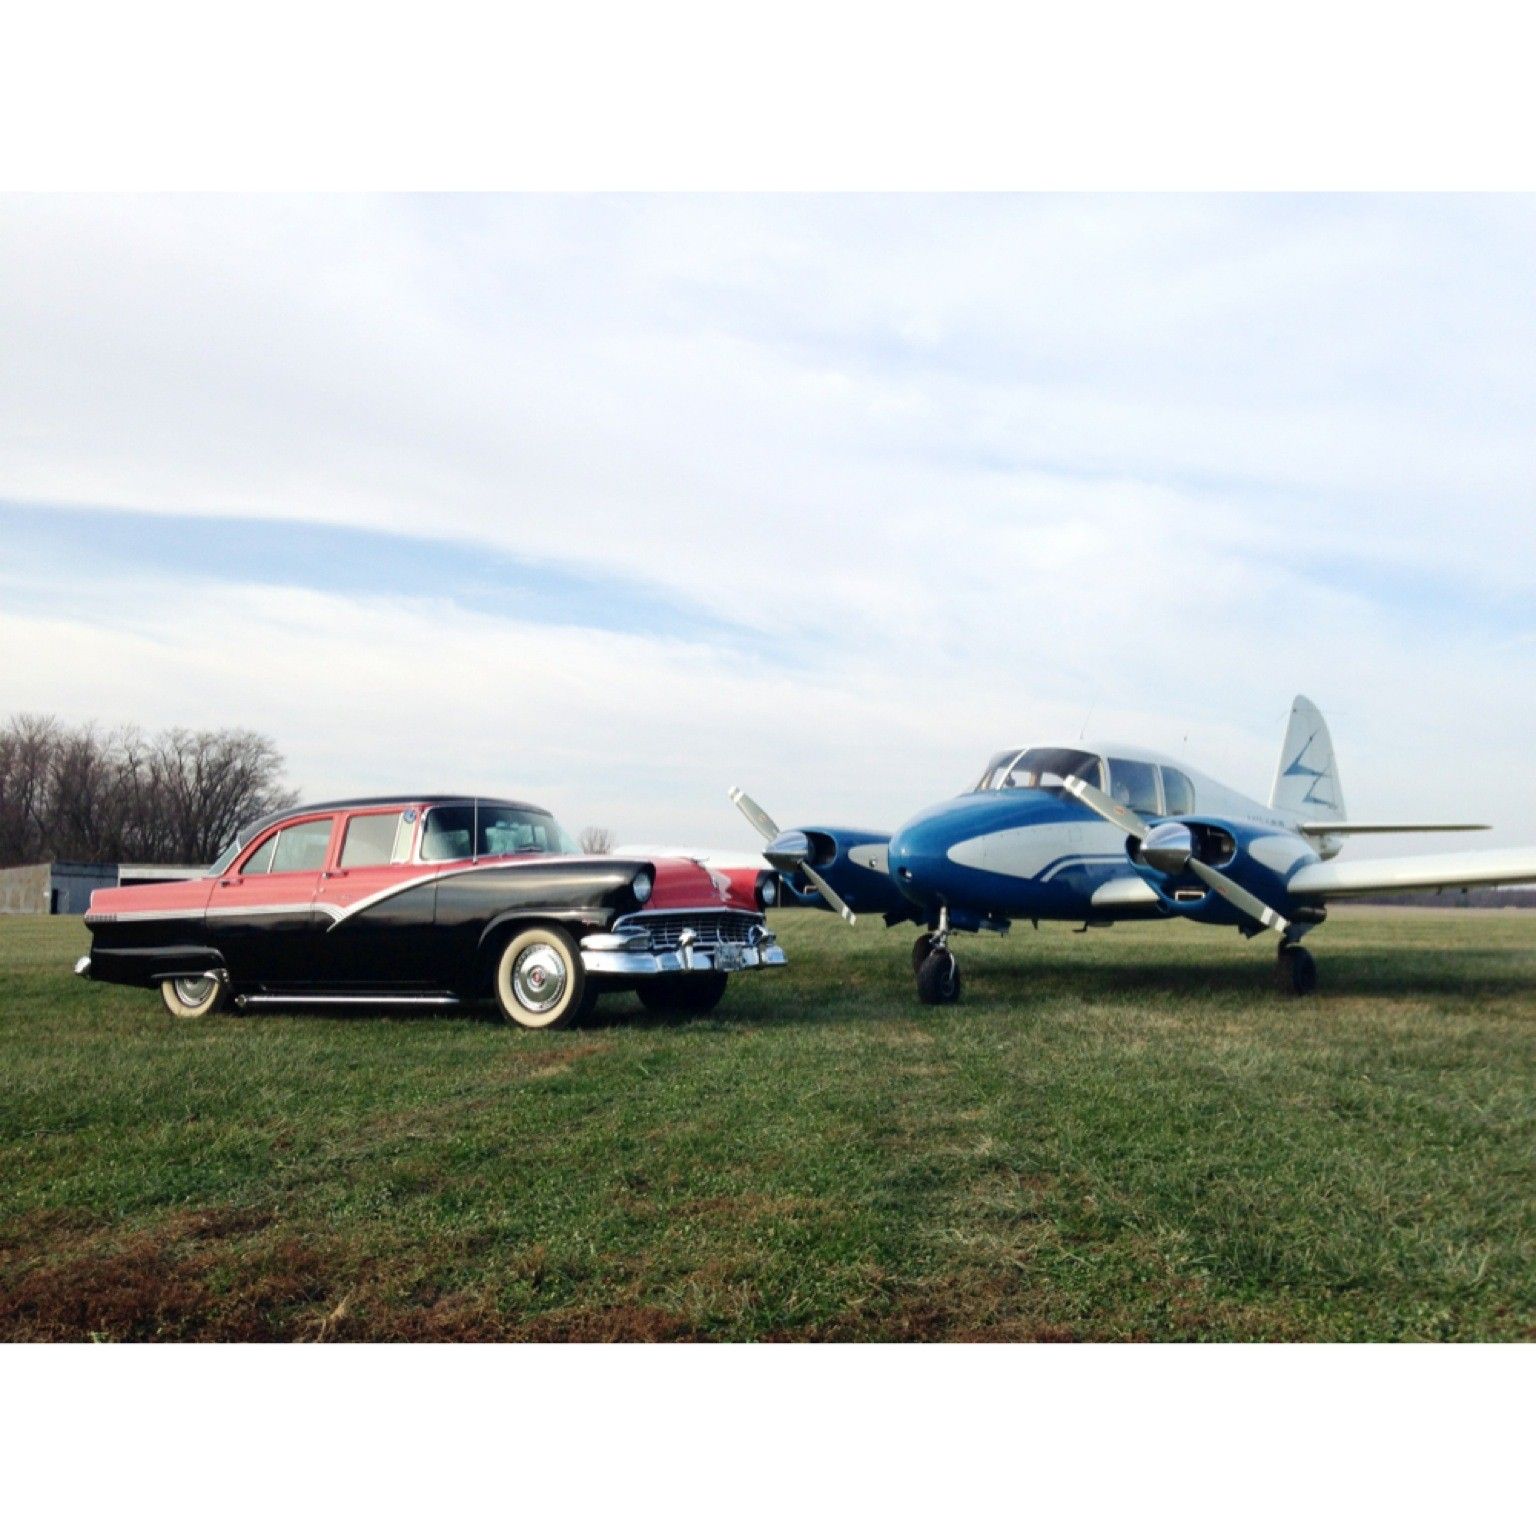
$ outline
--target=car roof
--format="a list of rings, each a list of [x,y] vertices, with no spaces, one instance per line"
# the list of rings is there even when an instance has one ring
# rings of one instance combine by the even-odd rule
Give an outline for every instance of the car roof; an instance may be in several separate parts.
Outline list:
[[[389,807],[419,805],[470,804],[476,801],[484,805],[550,816],[550,811],[536,805],[504,797],[457,794],[404,794],[406,795],[357,797],[315,802],[287,807],[272,812],[248,824],[238,833],[238,842],[242,848],[255,837],[280,822],[300,816],[330,811],[357,810],[383,806]]]

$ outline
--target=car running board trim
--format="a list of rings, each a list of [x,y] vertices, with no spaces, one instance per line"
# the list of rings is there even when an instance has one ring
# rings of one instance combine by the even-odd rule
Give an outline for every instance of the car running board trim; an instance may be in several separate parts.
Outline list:
[[[263,1006],[357,1005],[362,1006],[455,1006],[461,1002],[455,993],[443,992],[426,994],[372,994],[310,993],[292,994],[262,993],[239,995],[235,1000],[238,1007]]]

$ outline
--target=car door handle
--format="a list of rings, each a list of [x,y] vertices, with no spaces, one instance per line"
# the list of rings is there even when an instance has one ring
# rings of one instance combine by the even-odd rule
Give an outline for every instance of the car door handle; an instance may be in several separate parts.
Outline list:
[[[243,884],[243,878],[232,878],[228,879],[222,879],[219,883],[221,887],[229,887],[238,886]]]
[[[322,873],[322,878],[327,880],[338,878],[346,878],[348,871],[343,870],[337,871],[327,871]]]

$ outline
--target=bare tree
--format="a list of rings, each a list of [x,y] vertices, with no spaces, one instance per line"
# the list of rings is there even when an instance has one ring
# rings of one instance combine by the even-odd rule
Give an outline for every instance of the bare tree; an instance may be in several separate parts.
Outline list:
[[[605,854],[611,852],[613,845],[613,833],[606,827],[589,826],[582,829],[579,835],[580,844],[583,851],[590,854]]]
[[[282,783],[283,759],[269,738],[247,730],[194,731],[171,729],[149,739],[133,728],[105,734],[94,726],[65,728],[51,717],[16,715],[0,729],[0,864],[58,858],[192,863],[206,862],[249,820],[292,803],[296,796]]]
[[[241,826],[258,816],[292,803],[294,796],[279,785],[283,760],[271,740],[255,732],[238,730],[192,732],[176,728],[162,733],[149,752],[149,775],[157,791],[160,835],[167,840],[166,858],[205,862],[211,860]]]
[[[48,823],[53,847],[64,857],[120,858],[121,831],[115,794],[117,776],[109,742],[104,740],[93,724],[74,729],[60,729],[56,734],[48,770]]]
[[[45,856],[48,838],[50,768],[60,732],[57,721],[51,716],[20,714],[12,716],[0,734],[0,856],[6,863],[34,862]]]

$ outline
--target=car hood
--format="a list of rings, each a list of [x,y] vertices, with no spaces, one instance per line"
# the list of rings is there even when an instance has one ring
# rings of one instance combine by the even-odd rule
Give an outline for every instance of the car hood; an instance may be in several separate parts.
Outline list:
[[[712,871],[695,860],[683,858],[656,858],[650,861],[655,872],[653,890],[645,910],[658,909],[702,908],[725,906],[755,909],[755,904],[743,898],[725,871]]]

